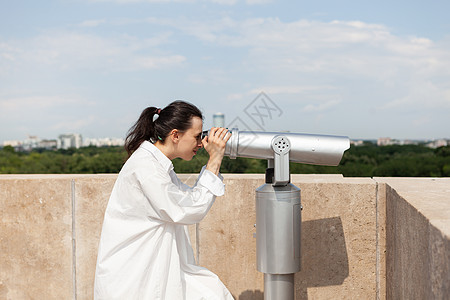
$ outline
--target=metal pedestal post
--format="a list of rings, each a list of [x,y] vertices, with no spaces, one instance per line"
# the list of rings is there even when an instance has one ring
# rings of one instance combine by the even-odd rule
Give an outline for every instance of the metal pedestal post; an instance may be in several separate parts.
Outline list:
[[[269,159],[265,183],[256,189],[256,209],[257,269],[264,274],[265,292],[264,290],[264,300],[294,300],[294,274],[301,269],[300,241],[301,229],[301,204],[300,189],[294,185],[290,183],[289,162],[289,155],[291,144],[287,137],[281,135],[273,138],[271,145],[274,153],[274,159]]]
[[[264,184],[256,190],[256,210],[257,270],[264,273],[264,300],[294,300],[294,274],[300,270],[300,256],[301,216],[300,189],[292,184],[281,187],[275,187],[270,184]]]
[[[294,300],[294,274],[270,274],[264,273],[264,300]]]

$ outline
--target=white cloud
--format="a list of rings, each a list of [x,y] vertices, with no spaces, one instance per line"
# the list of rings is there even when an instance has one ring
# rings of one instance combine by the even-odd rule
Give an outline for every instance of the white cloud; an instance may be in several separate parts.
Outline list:
[[[237,0],[211,0],[212,3],[215,3],[225,5],[233,5],[237,3]]]
[[[413,120],[413,122],[412,122],[415,127],[425,126],[433,121],[433,116],[427,114],[423,116],[421,116],[418,118]]]
[[[266,4],[269,3],[273,2],[273,0],[246,0],[246,3],[250,5]]]
[[[181,55],[173,55],[169,56],[159,57],[146,56],[148,57],[142,56],[131,59],[130,70],[132,69],[136,70],[141,69],[150,69],[159,68],[165,66],[169,66],[178,65],[184,62],[187,59]]]
[[[332,81],[343,86],[348,90],[359,87],[352,85],[352,81],[366,80],[386,93],[391,89],[404,96],[386,106],[396,106],[413,104],[419,107],[428,106],[438,107],[443,105],[448,108],[450,84],[442,78],[450,77],[450,53],[444,41],[433,41],[424,37],[395,35],[387,27],[380,24],[370,24],[358,21],[350,22],[334,21],[329,23],[304,20],[292,22],[284,22],[276,18],[258,18],[239,21],[227,18],[215,21],[170,22],[166,23],[204,42],[227,48],[242,49],[248,53],[243,62],[246,68],[264,74],[278,85],[285,81],[307,80],[313,76],[320,76],[314,79],[317,85],[321,78]],[[301,87],[281,86],[270,87],[272,93],[302,93]],[[322,107],[310,106],[307,110],[316,110]],[[379,99],[383,102],[389,99]],[[308,81],[305,86],[311,85]]]
[[[84,21],[78,25],[81,27],[96,27],[107,22],[106,21],[105,19],[97,19],[95,20],[88,20]]]
[[[405,111],[416,110],[420,111],[424,109],[450,109],[450,83],[446,84],[446,86],[439,86],[433,82],[427,81],[429,82],[417,82],[416,85],[409,86],[405,95],[388,102],[381,106],[381,109],[387,110],[390,109],[401,109]]]
[[[233,5],[239,2],[239,0],[205,0],[201,1],[197,0],[88,0],[91,2],[112,2],[122,4],[148,3],[193,3],[191,4],[202,2],[209,2],[218,4],[223,5]],[[242,1],[244,2],[251,5],[262,4],[272,2],[272,0],[245,0],[247,1]]]
[[[9,61],[15,61],[16,59],[17,53],[19,50],[6,43],[1,43],[0,41],[0,55],[4,60]]]
[[[235,102],[237,101],[242,102],[240,101],[244,100],[244,94],[234,93],[235,94],[231,94],[227,96],[227,100],[231,102]]]
[[[329,110],[334,107],[335,107],[342,102],[339,100],[331,100],[324,103],[320,103],[315,105],[314,104],[310,104],[304,107],[303,110],[305,112],[321,112]]]
[[[183,66],[170,84],[180,84],[179,94],[197,93],[209,101],[212,95],[228,106],[252,100],[261,90],[294,110],[308,113],[310,120],[304,119],[303,126],[308,126],[313,117],[323,117],[338,106],[341,112],[359,109],[356,118],[360,118],[360,123],[372,123],[367,106],[379,114],[401,115],[407,109],[419,115],[422,110],[428,110],[423,114],[433,115],[432,110],[444,112],[450,108],[450,60],[449,43],[418,36],[399,36],[386,26],[358,21],[348,22],[341,21],[323,22],[304,20],[286,22],[277,18],[264,18],[236,19],[225,17],[217,19],[207,16],[193,19],[187,17],[107,20],[88,20],[74,27],[73,31],[64,30],[45,32],[31,39],[15,40],[0,40],[0,77],[7,80],[12,70],[19,75],[44,69],[60,74],[73,70],[91,74],[114,72],[118,74],[144,70],[155,70],[151,76],[160,70]],[[129,27],[137,26],[151,38],[144,38],[137,35],[101,35],[113,25],[115,32],[127,32]],[[163,82],[173,74],[165,71],[165,76],[158,84],[162,90],[167,89]],[[33,107],[33,101],[23,99],[18,102]],[[3,103],[0,96],[0,111],[12,105]],[[11,89],[7,84],[0,81],[3,90]],[[95,33],[96,27],[101,25],[102,33]],[[167,93],[159,91],[155,98]],[[131,90],[130,85],[123,88]]]
[[[192,2],[196,2],[193,0],[89,0],[87,1],[94,2],[112,2],[120,4],[127,4],[146,3],[179,3],[188,2],[186,3]]]
[[[144,39],[126,35],[108,38],[92,34],[87,34],[75,32],[59,31],[40,35],[28,40],[7,41],[0,44],[0,66],[15,68],[22,67],[29,68],[35,66],[51,66],[58,70],[100,70],[105,72],[116,71],[131,71],[169,67],[182,63],[187,58],[178,54],[160,54],[158,47],[167,43],[170,38],[170,32],[162,32],[150,38]]]
[[[323,22],[304,20],[284,22],[276,18],[256,18],[240,20],[225,17],[215,20],[163,19],[155,18],[147,19],[146,22],[170,28],[193,37],[204,43],[227,49],[246,52],[242,59],[240,68],[246,75],[255,73],[264,74],[259,80],[267,79],[272,84],[252,89],[252,93],[263,90],[270,94],[310,95],[305,101],[320,100],[322,104],[314,104],[304,107],[305,111],[314,112],[321,111],[338,103],[336,98],[344,98],[339,93],[346,90],[348,95],[361,87],[352,83],[364,81],[374,90],[366,90],[369,98],[380,92],[379,103],[373,105],[383,108],[400,109],[404,106],[412,105],[418,109],[425,107],[448,107],[450,84],[442,78],[450,77],[450,53],[444,41],[434,41],[424,37],[395,35],[389,28],[381,24],[372,24],[359,21],[346,22],[342,21]],[[236,99],[237,93],[232,93],[228,100]],[[332,85],[320,83],[332,81]],[[239,95],[248,94],[242,91]]]
[[[334,70],[338,67],[368,73],[367,67],[378,68],[381,59],[387,62],[405,65],[414,60],[420,60],[415,63],[430,64],[436,63],[438,56],[443,56],[442,50],[429,39],[413,37],[398,37],[392,34],[385,26],[377,24],[368,24],[361,22],[347,22],[335,21],[327,23],[303,20],[287,23],[275,18],[258,18],[239,21],[226,18],[220,20],[207,22],[183,20],[179,22],[153,19],[152,22],[157,22],[177,28],[203,41],[218,44],[222,46],[248,48],[252,55],[261,62],[264,57],[270,62],[309,71],[321,71]],[[391,67],[387,65],[383,67]]]
[[[66,107],[69,105],[84,106],[88,106],[94,103],[78,97],[66,96],[29,96],[25,97],[0,98],[0,109],[3,118],[7,117],[9,114],[13,114],[21,112],[30,112],[37,115],[41,111],[46,110],[50,108],[61,107]]]
[[[83,116],[82,118],[78,118],[73,116],[66,116],[65,119],[55,123],[55,124],[51,126],[51,129],[58,132],[77,132],[92,125],[97,122],[98,122],[98,118],[92,115],[88,115],[90,116]]]
[[[19,139],[27,134],[32,134],[47,138],[53,138],[63,132],[79,132],[97,123],[100,118],[92,116],[92,112],[96,107],[95,103],[78,96],[56,95],[42,95],[40,96],[24,96],[10,97],[0,96],[0,136],[7,139]]]
[[[285,86],[265,86],[251,90],[249,94],[257,94],[262,91],[263,91],[271,95],[282,94],[301,94],[315,92],[319,91],[323,92],[324,91],[335,90],[336,88],[332,86],[321,85],[309,86],[293,85],[295,86],[287,86],[283,85]]]

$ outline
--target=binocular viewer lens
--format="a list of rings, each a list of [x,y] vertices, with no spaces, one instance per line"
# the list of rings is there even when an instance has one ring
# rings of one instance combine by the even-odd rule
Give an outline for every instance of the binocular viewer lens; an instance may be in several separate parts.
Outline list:
[[[205,130],[207,131],[203,131],[201,137],[202,141],[207,135],[208,137],[210,130]],[[229,130],[227,131],[230,133],[233,131]]]

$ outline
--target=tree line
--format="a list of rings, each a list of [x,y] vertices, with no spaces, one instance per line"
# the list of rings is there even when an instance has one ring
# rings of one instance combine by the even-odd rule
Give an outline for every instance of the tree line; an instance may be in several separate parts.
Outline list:
[[[395,145],[379,147],[372,143],[366,143],[361,146],[351,146],[344,154],[340,164],[335,167],[290,163],[290,170],[292,174],[342,174],[347,177],[371,177],[375,176],[390,177],[450,177],[450,146],[433,149],[420,145]],[[6,146],[0,150],[0,174],[83,174],[118,173],[127,158],[127,154],[123,147],[86,147],[78,149],[58,150],[42,150],[37,149],[27,153],[17,152],[11,146]],[[267,166],[267,160],[244,158],[231,159],[224,156],[221,168],[221,173],[264,173]],[[173,159],[174,170],[178,173],[198,173],[208,160],[208,153],[202,148],[190,162],[179,159]]]

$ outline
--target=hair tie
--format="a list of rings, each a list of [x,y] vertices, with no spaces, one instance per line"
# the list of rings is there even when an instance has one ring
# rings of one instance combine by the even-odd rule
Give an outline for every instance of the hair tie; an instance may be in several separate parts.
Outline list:
[[[153,122],[155,122],[158,118],[161,111],[161,109],[157,109],[154,115],[153,116]]]

